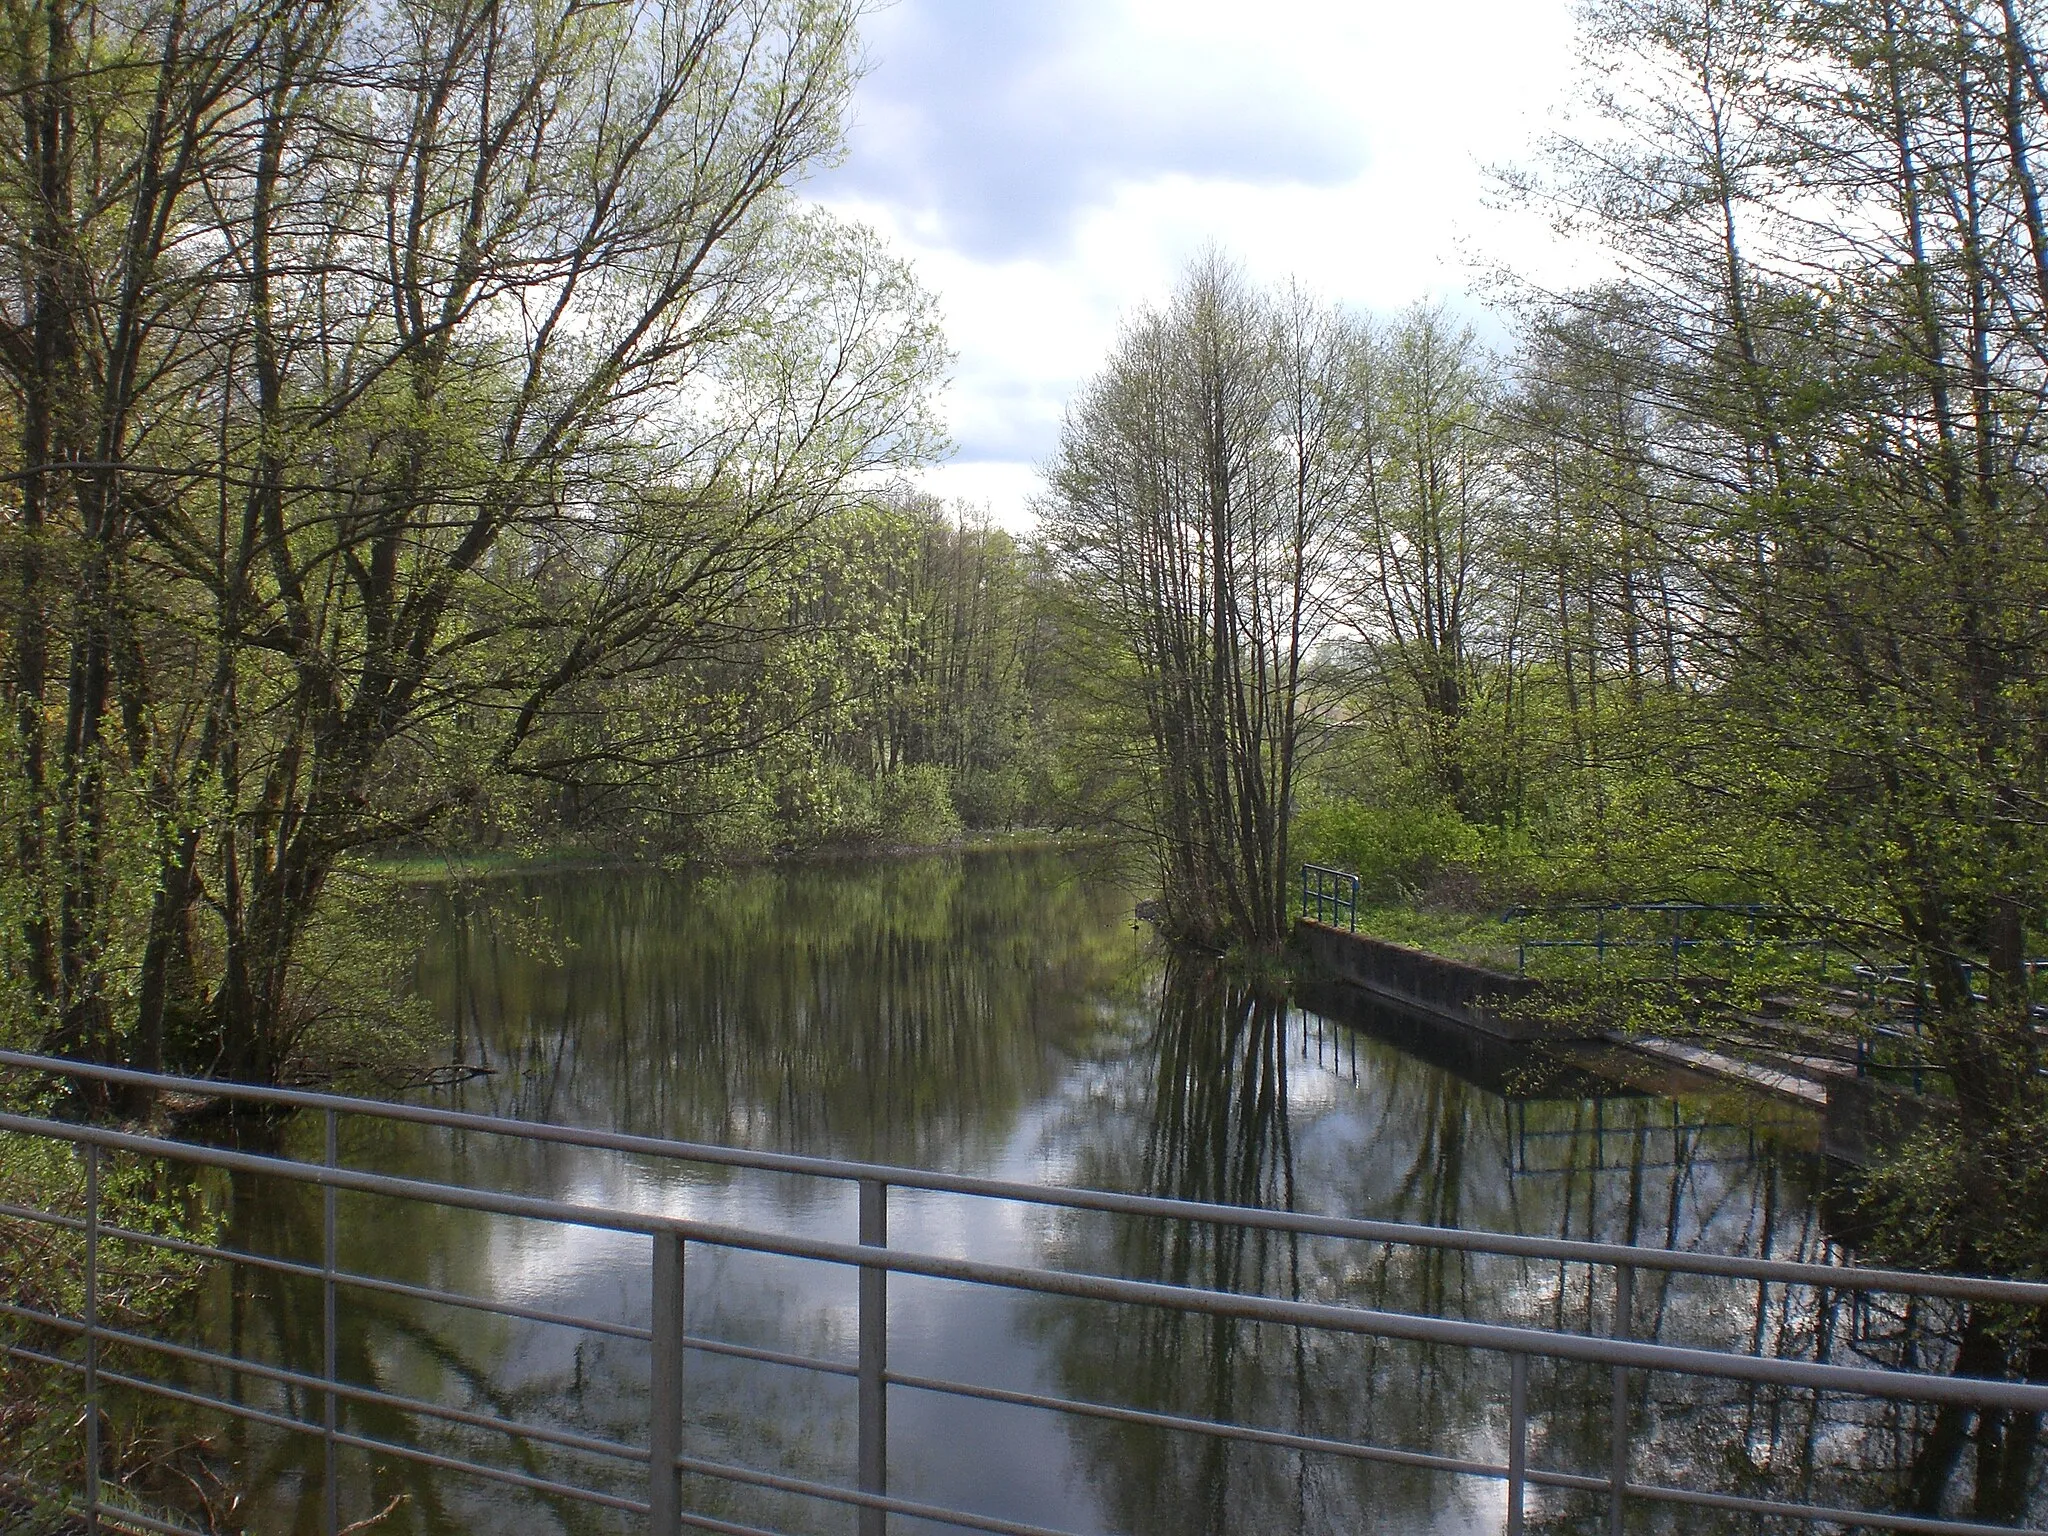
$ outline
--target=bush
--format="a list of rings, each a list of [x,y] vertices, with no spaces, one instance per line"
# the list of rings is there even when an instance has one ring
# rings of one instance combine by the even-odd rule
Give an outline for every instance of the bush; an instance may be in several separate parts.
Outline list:
[[[784,845],[797,850],[870,841],[881,831],[875,786],[865,775],[843,764],[826,761],[797,766],[784,777],[778,789],[778,810]]]
[[[1016,826],[1028,801],[1028,786],[1025,771],[1012,761],[994,769],[966,769],[953,786],[953,799],[961,820],[967,825],[979,828],[1006,828]]]
[[[686,851],[692,856],[713,861],[743,860],[766,854],[782,835],[775,789],[752,762],[744,764],[720,764],[707,774],[704,793],[710,807],[697,818],[691,845]]]
[[[885,841],[923,845],[946,843],[956,840],[962,832],[962,822],[952,798],[947,773],[935,765],[918,765],[900,769],[882,778],[876,795],[879,811],[879,834]]]
[[[1369,903],[1411,901],[1459,870],[1483,878],[1487,863],[1487,838],[1446,806],[1379,807],[1355,801],[1326,801],[1303,808],[1296,816],[1291,836],[1300,860],[1352,871],[1360,877],[1360,900]]]

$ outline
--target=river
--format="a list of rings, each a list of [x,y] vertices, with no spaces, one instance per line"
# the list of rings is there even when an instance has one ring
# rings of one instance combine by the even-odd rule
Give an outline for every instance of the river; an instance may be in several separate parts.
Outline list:
[[[1835,1257],[1817,1199],[1825,1180],[1810,1117],[1722,1092],[1448,1039],[1336,1003],[1270,997],[1156,946],[1115,871],[1082,854],[1005,852],[779,866],[713,875],[585,870],[433,888],[418,895],[428,935],[417,983],[476,1076],[418,1098],[495,1114],[743,1146],[1358,1216],[1797,1258]],[[1500,1455],[1501,1362],[1409,1345],[1303,1338],[1278,1328],[1145,1318],[1106,1305],[897,1278],[891,1288],[891,1368],[1476,1456]],[[1068,1529],[1141,1533],[1500,1530],[1501,1485],[896,1389],[890,1394],[891,1492]],[[1608,1292],[1582,1271],[1506,1260],[1257,1238],[896,1191],[892,1243],[984,1258],[1604,1332]],[[349,1292],[340,1327],[343,1374],[382,1389],[645,1443],[644,1345]],[[850,1240],[856,1223],[850,1186],[404,1127],[354,1124],[341,1149],[350,1166]],[[650,1302],[645,1240],[344,1195],[339,1206],[346,1267],[563,1312],[644,1324]],[[1677,1384],[1638,1406],[1655,1421],[1636,1474],[1826,1493],[1868,1453],[1869,1430],[1791,1401]],[[853,1383],[760,1363],[692,1356],[687,1443],[692,1453],[851,1482],[854,1451]],[[708,1338],[851,1359],[854,1282],[815,1265],[691,1248],[687,1326]],[[621,1519],[405,1463],[352,1457],[344,1477],[346,1518],[392,1509],[378,1531],[514,1533],[630,1529]],[[1669,1342],[1740,1343],[1808,1357],[1851,1324],[1775,1288],[1644,1281],[1638,1329]],[[246,1275],[214,1284],[194,1327],[270,1359],[318,1360],[318,1290]],[[1537,1463],[1604,1468],[1607,1377],[1540,1365],[1532,1378]],[[319,1442],[241,1431],[235,1444],[265,1502],[253,1529],[314,1529]],[[263,1251],[318,1257],[318,1196],[244,1178],[234,1186],[231,1240]],[[717,1517],[796,1531],[852,1529],[849,1512],[706,1485],[686,1490]],[[1537,1528],[1605,1529],[1599,1498],[1550,1492],[1535,1504]],[[521,1466],[634,1491],[636,1478],[563,1453],[534,1453]],[[435,1445],[506,1458],[491,1436],[426,1429]],[[371,1436],[414,1431],[357,1406],[348,1421]],[[317,1156],[317,1125],[289,1132]]]

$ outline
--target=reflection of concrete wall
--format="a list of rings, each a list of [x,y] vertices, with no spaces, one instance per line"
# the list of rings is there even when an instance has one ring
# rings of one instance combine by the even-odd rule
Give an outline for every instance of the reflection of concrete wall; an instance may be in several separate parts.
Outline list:
[[[1380,1000],[1436,1018],[1479,1029],[1502,1039],[1556,1038],[1558,1031],[1536,1016],[1507,1011],[1507,1004],[1533,996],[1538,986],[1530,979],[1461,962],[1301,918],[1294,929],[1294,946],[1324,977],[1354,986]]]
[[[1920,1129],[1939,1108],[1934,1101],[1870,1077],[1832,1076],[1828,1081],[1821,1150],[1832,1160],[1858,1166],[1870,1163],[1872,1146],[1898,1146]]]

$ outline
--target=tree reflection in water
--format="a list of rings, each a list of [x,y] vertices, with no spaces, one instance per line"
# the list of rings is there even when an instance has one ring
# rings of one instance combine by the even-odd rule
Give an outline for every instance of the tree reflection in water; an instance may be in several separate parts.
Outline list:
[[[449,895],[420,983],[490,1074],[442,1100],[521,1117],[1242,1204],[1795,1258],[1836,1257],[1819,1215],[1813,1126],[1687,1087],[1675,1097],[1314,1000],[1315,1012],[1198,961],[1148,953],[1115,879],[1054,855],[757,870],[709,882],[645,874],[575,875]],[[1499,1358],[903,1281],[892,1286],[892,1358],[903,1369],[1392,1445],[1499,1458],[1508,1368]],[[899,1492],[1068,1528],[1154,1532],[1499,1529],[1499,1485],[899,1391],[892,1399],[892,1477]],[[963,1203],[897,1192],[891,1237],[904,1245],[1237,1290],[1605,1332],[1613,1314],[1611,1278],[1572,1268],[1074,1213],[980,1220]],[[1980,1425],[1660,1378],[1635,1382],[1636,1478],[1878,1503],[1912,1503],[1914,1474],[1951,1509],[1972,1507],[1985,1438]],[[341,1369],[351,1382],[630,1441],[643,1435],[646,1369],[639,1344],[357,1294],[342,1308]],[[833,1186],[399,1127],[349,1126],[350,1165],[563,1198],[630,1205],[845,1239],[854,1231],[852,1192]],[[645,1322],[645,1243],[342,1197],[343,1259],[372,1273],[599,1318]],[[1804,1293],[1645,1274],[1635,1292],[1638,1335],[1810,1358],[1954,1362],[1956,1320],[1932,1308],[1865,1309]],[[852,1475],[854,1407],[849,1385],[760,1364],[691,1357],[691,1450],[843,1482]],[[805,1265],[691,1250],[689,1328],[743,1344],[851,1358],[852,1278]],[[380,1532],[576,1532],[621,1529],[612,1518],[381,1459],[350,1458],[345,1483],[351,1519],[408,1496]],[[248,1275],[217,1287],[194,1331],[288,1364],[318,1363],[318,1288]],[[1537,1366],[1531,1382],[1535,1463],[1604,1473],[1609,1382],[1605,1374]],[[240,1454],[267,1494],[260,1529],[315,1529],[319,1442],[247,1431]],[[233,1188],[234,1240],[266,1252],[318,1258],[319,1198],[246,1179]],[[553,1451],[511,1457],[493,1437],[429,1429],[427,1439],[520,1469],[629,1487],[635,1476]],[[702,1507],[733,1520],[794,1531],[847,1529],[844,1513],[699,1488]],[[1603,1499],[1540,1495],[1537,1529],[1604,1531]],[[1749,1523],[1640,1509],[1630,1529],[1751,1530]],[[356,1406],[343,1419],[361,1433],[402,1437],[419,1428]],[[2016,1427],[1996,1441],[1996,1467],[2021,1464]],[[298,1154],[318,1156],[318,1125],[289,1127]]]
[[[1082,1181],[1173,1196],[1558,1236],[1825,1261],[1847,1257],[1821,1227],[1809,1122],[1715,1095],[1658,1098],[1565,1061],[1475,1050],[1471,1041],[1419,1039],[1412,1023],[1361,1018],[1408,1049],[1369,1039],[1332,1095],[1323,1063],[1330,1023],[1198,959],[1170,959],[1159,987],[1156,1029],[1128,1096],[1145,1107],[1122,1136],[1097,1134]],[[1501,1357],[1210,1320],[1157,1318],[1064,1299],[1038,1305],[1032,1324],[1073,1396],[1332,1438],[1502,1460],[1508,1368]],[[2018,1520],[2048,1505],[2033,1455],[2039,1424],[1952,1414],[1904,1405],[1862,1405],[1737,1384],[1632,1376],[1632,1479],[1774,1497]],[[1201,1225],[1067,1223],[1053,1260],[1063,1266],[1304,1299],[1601,1333],[1613,1324],[1613,1278],[1574,1266],[1235,1233]],[[1124,1530],[1484,1529],[1501,1519],[1499,1484],[1095,1420],[1074,1431]],[[1804,1290],[1641,1273],[1631,1320],[1636,1337],[1825,1361],[1955,1367],[1968,1320],[1936,1305],[1861,1305]],[[1538,1361],[1531,1369],[1531,1464],[1605,1476],[1609,1433],[1609,1374]],[[1605,1496],[1532,1490],[1531,1529],[1605,1531]],[[1755,1531],[1755,1517],[1635,1505],[1633,1530]],[[1430,1068],[1431,1052],[1459,1057],[1460,1074]]]

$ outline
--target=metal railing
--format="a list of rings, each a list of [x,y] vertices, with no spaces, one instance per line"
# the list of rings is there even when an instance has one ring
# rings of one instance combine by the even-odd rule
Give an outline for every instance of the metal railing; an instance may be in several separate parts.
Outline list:
[[[1810,951],[1817,955],[1816,976],[1825,980],[1832,961],[1844,951],[1827,933],[1768,935],[1759,927],[1784,918],[1781,910],[1759,904],[1728,904],[1663,901],[1627,903],[1577,903],[1543,907],[1512,907],[1501,916],[1516,929],[1517,974],[1527,974],[1528,957],[1535,951],[1592,951],[1595,964],[1603,967],[1610,956],[1653,954],[1661,971],[1668,956],[1668,975],[1676,980],[1688,953],[1707,949],[1727,954]],[[1573,936],[1529,936],[1530,919],[1578,923],[1581,932]],[[1733,918],[1743,932],[1701,932],[1700,925]],[[1662,932],[1646,932],[1652,925],[1666,929]]]
[[[889,1493],[888,1409],[892,1392],[932,1393],[1288,1451],[1504,1483],[1504,1531],[1521,1536],[1532,1489],[1567,1490],[1605,1500],[1609,1532],[1620,1534],[1632,1508],[1674,1506],[1861,1529],[1987,1536],[2013,1527],[1660,1483],[1631,1477],[1631,1378],[1657,1373],[1831,1395],[1830,1399],[2048,1413],[2048,1384],[1792,1359],[1636,1339],[1635,1281],[1641,1271],[1798,1287],[1857,1300],[1886,1294],[2033,1309],[2048,1306],[2048,1286],[1322,1216],[1027,1183],[569,1128],[407,1104],[186,1080],[1,1052],[0,1068],[316,1113],[325,1126],[319,1163],[21,1114],[0,1113],[0,1133],[69,1143],[84,1165],[83,1211],[0,1205],[0,1218],[62,1227],[83,1241],[84,1305],[76,1316],[0,1301],[0,1315],[16,1323],[6,1354],[81,1379],[89,1444],[76,1509],[91,1529],[184,1530],[112,1497],[101,1479],[100,1397],[111,1388],[228,1415],[322,1443],[324,1532],[338,1531],[336,1461],[347,1448],[637,1516],[662,1536],[687,1528],[761,1536],[759,1529],[683,1506],[682,1475],[856,1510],[862,1536],[882,1536],[890,1516],[1007,1536],[1059,1536],[1043,1526]],[[897,1275],[1269,1325],[1351,1339],[1406,1341],[1493,1356],[1505,1366],[1503,1458],[1465,1456],[899,1371],[889,1367],[889,1278]],[[1612,1273],[1611,1328],[1603,1335],[1195,1287],[894,1248],[887,1237],[890,1191],[914,1190],[1037,1207],[1576,1266]],[[343,1296],[357,1291],[432,1303],[644,1343],[652,1388],[645,1443],[628,1443],[393,1393],[342,1379],[337,1369],[336,1320]],[[342,1116],[855,1184],[858,1228],[848,1242],[355,1170],[341,1165],[337,1127]],[[646,1238],[653,1307],[645,1328],[343,1269],[336,1239],[335,1198],[345,1192]],[[319,1283],[323,1364],[318,1374],[137,1333],[100,1315],[100,1269],[108,1243],[137,1245]],[[693,1453],[685,1441],[684,1357],[701,1351],[857,1381],[857,1473],[851,1486]],[[323,1243],[319,1264],[108,1225],[103,1208],[103,1174],[109,1159],[151,1160],[286,1181],[321,1191]],[[780,1256],[858,1272],[857,1357],[837,1360],[686,1334],[682,1299],[692,1246]],[[1572,1362],[1612,1374],[1607,1466],[1593,1472],[1535,1465],[1530,1458],[1529,1370],[1533,1361]],[[342,1408],[358,1404],[634,1468],[645,1492],[629,1495],[361,1433],[344,1422]],[[255,1405],[113,1363],[116,1357],[211,1369],[285,1389],[301,1411]]]
[[[1301,916],[1335,926],[1341,922],[1347,931],[1356,932],[1360,881],[1357,874],[1304,862],[1300,869],[1301,889]]]

